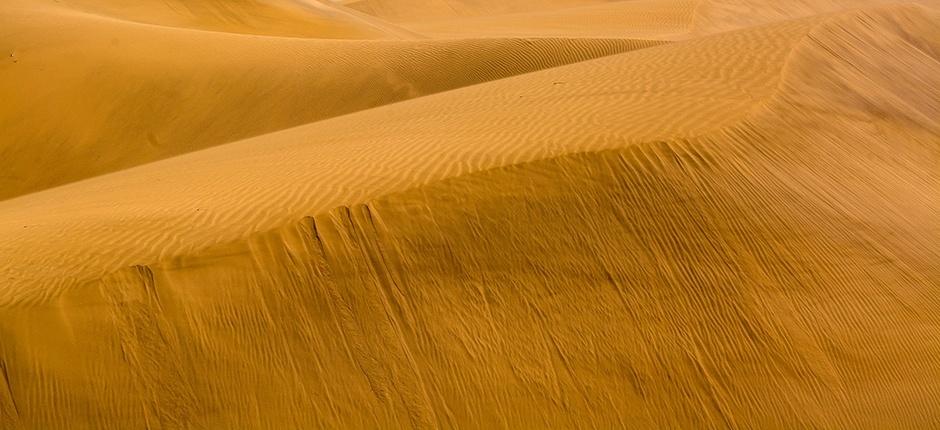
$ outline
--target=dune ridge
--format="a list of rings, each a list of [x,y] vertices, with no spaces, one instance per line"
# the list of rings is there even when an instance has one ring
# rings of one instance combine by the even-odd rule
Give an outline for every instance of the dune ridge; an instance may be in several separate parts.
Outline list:
[[[614,39],[471,39],[436,41],[400,41],[350,42],[196,32],[186,29],[150,27],[119,21],[102,21],[94,17],[40,14],[21,21],[8,19],[18,31],[2,43],[16,47],[17,62],[0,65],[0,90],[9,102],[0,109],[0,126],[6,131],[0,140],[0,200],[196,150],[381,105],[546,68],[656,45],[657,42]],[[44,37],[42,45],[32,41],[53,22],[62,27],[55,36]],[[91,30],[104,26],[110,30],[106,36]],[[344,76],[340,82],[330,77]]]
[[[937,421],[940,284],[940,30],[938,12],[919,5],[881,5],[757,26],[556,67],[355,112],[0,201],[0,334],[0,424],[16,428],[133,427],[575,428],[927,428]]]
[[[196,250],[310,214],[455,175],[572,152],[604,149],[655,140],[694,136],[742,119],[758,101],[774,92],[779,73],[791,48],[817,23],[814,19],[775,25],[753,37],[746,31],[715,36],[681,46],[665,45],[429,96],[315,123],[158,162],[1,202],[15,221],[17,212],[46,213],[41,207],[53,204],[59,208],[49,218],[33,215],[31,225],[0,224],[10,238],[6,249],[18,249],[17,240],[44,241],[39,247],[61,254],[12,254],[6,265],[9,270],[44,265],[45,272],[28,271],[11,280],[10,291],[18,291],[17,283],[28,284],[40,276],[67,285],[88,275],[78,275],[97,265],[115,268]],[[742,62],[721,49],[733,45],[741,56],[753,48],[748,43],[760,43],[762,56]],[[81,248],[109,250],[93,259],[72,259],[66,255],[83,255]],[[65,232],[108,242],[106,247],[73,241]],[[533,131],[533,123],[564,117],[552,128]],[[496,127],[515,122],[518,132],[503,133]],[[147,219],[144,230],[123,220]],[[697,61],[704,66],[693,69],[673,66]],[[678,109],[686,112],[681,119],[668,115]],[[342,175],[350,171],[369,171],[369,175]],[[50,286],[39,291],[45,294],[58,290]],[[237,178],[231,176],[232,166],[239,166]],[[183,181],[188,193],[178,194]],[[622,76],[643,77],[624,82]],[[564,137],[577,132],[578,139]],[[376,126],[364,130],[363,123]]]
[[[59,214],[52,214],[52,219],[35,218],[37,223],[27,228],[13,223],[5,224],[10,245],[5,249],[13,250],[18,247],[16,240],[36,240],[42,237],[55,241],[68,240],[64,232],[85,229],[89,231],[107,231],[122,219],[132,219],[154,208],[146,200],[134,199],[121,203],[123,192],[121,187],[113,187],[115,182],[123,183],[123,189],[149,189],[148,193],[162,205],[169,204],[179,185],[173,182],[173,178],[163,175],[164,171],[187,171],[198,165],[209,166],[208,160],[214,160],[216,174],[205,170],[199,174],[206,174],[207,179],[215,176],[221,179],[197,180],[193,183],[206,187],[201,192],[192,187],[192,198],[178,201],[173,212],[166,211],[170,206],[163,207],[164,219],[156,217],[149,222],[161,222],[153,226],[153,232],[158,234],[157,241],[145,240],[138,236],[128,235],[129,243],[119,246],[115,255],[129,264],[134,264],[129,259],[131,255],[138,254],[142,251],[129,252],[128,244],[136,248],[142,244],[157,245],[144,252],[153,253],[149,259],[166,257],[182,252],[191,252],[197,248],[206,246],[224,236],[226,228],[241,225],[241,231],[249,232],[276,226],[271,220],[279,218],[285,220],[296,219],[316,207],[326,210],[338,204],[360,201],[397,189],[402,190],[438,178],[470,171],[479,170],[505,164],[552,156],[553,152],[541,150],[526,156],[525,152],[513,154],[524,158],[508,159],[497,154],[480,160],[487,164],[477,166],[469,165],[456,165],[448,169],[442,169],[434,163],[415,163],[413,167],[428,169],[422,173],[407,175],[398,179],[384,175],[371,178],[357,184],[336,185],[336,191],[324,195],[323,179],[336,176],[328,172],[317,176],[309,176],[319,172],[300,171],[290,166],[289,160],[305,159],[310,156],[301,155],[321,153],[324,143],[317,147],[309,147],[301,136],[308,135],[318,135],[322,129],[344,130],[342,140],[338,144],[346,150],[352,150],[347,146],[355,140],[369,141],[369,135],[348,135],[349,126],[336,124],[354,124],[365,121],[359,118],[364,115],[388,118],[388,113],[379,111],[374,113],[368,112],[286,131],[273,136],[249,140],[227,148],[220,147],[218,151],[201,152],[175,160],[168,160],[163,164],[148,166],[116,174],[121,180],[113,180],[109,178],[96,179],[6,202],[11,215],[9,219],[16,219],[17,210],[33,211],[51,203],[59,205],[70,200],[69,195],[84,196],[74,203],[76,219],[57,226],[54,220],[62,214],[68,213],[65,207],[59,208]],[[554,154],[560,155],[569,152],[578,152],[590,149],[601,149],[620,146],[652,140],[694,136],[708,132],[708,127],[697,133],[683,133],[680,127],[650,135],[646,127],[639,129],[628,129],[624,137],[607,136],[603,131],[595,141],[583,141],[580,145],[559,147]],[[284,181],[298,181],[310,184],[318,184],[319,193],[311,193],[302,188],[287,197],[270,193],[271,184],[257,180],[271,170],[282,171]],[[242,171],[243,185],[233,187],[234,182],[222,182],[230,165],[237,165],[242,157],[250,157],[258,166],[258,176],[253,176],[246,170]],[[200,208],[200,202],[206,196],[219,193],[213,188],[222,186],[243,194],[239,198],[217,208],[206,207]],[[249,202],[259,208],[277,200],[290,203],[289,209],[282,212],[276,209],[256,214],[254,220],[246,223],[242,204]],[[194,238],[200,235],[198,231],[186,228],[193,237],[180,243],[182,230],[174,226],[181,217],[189,217],[191,226],[197,224],[214,228],[195,243]],[[38,257],[25,255],[19,256],[12,255],[6,268],[30,267],[36,264],[43,264],[50,268],[67,261],[76,264],[73,259],[60,257],[40,260],[27,264],[19,264],[16,259]],[[806,33],[815,23],[811,20],[783,25],[778,29],[798,29],[791,36],[792,44],[803,40]],[[415,109],[403,112],[409,116],[409,122],[414,122],[414,110],[425,109],[438,115],[440,111],[432,97],[409,103],[418,105]],[[765,99],[778,89],[775,81],[756,78],[751,82],[762,82]],[[745,103],[740,104],[740,115],[746,115],[760,104],[745,98]],[[661,94],[656,94],[656,98],[647,103],[664,104],[666,109],[672,109],[676,106]],[[782,68],[788,54],[794,51],[783,45],[777,60]],[[722,128],[713,113],[708,119],[694,122],[708,124],[717,129]],[[669,64],[653,51],[641,54],[660,57],[655,61],[646,61],[643,57],[639,63]],[[575,76],[581,72],[578,68],[597,68],[590,64],[567,66]],[[91,219],[102,214],[95,207],[107,207],[112,215],[98,220]],[[664,47],[658,51],[702,52],[702,49],[688,49]],[[61,242],[54,246],[49,242],[42,247],[57,250],[66,250],[70,248]],[[554,81],[559,70],[546,72],[542,82]],[[81,236],[119,239],[121,235],[98,235],[94,233],[86,233]],[[719,101],[715,103],[720,110],[712,111],[727,115],[728,105]],[[341,170],[349,168],[356,170],[361,169],[328,163],[331,168]],[[523,92],[529,84],[530,79],[520,80]],[[641,111],[659,114],[649,106],[643,106]],[[364,154],[358,151],[360,158],[347,158],[366,163],[372,163],[361,158]],[[260,186],[254,194],[244,194],[249,188]],[[485,93],[486,87],[463,91]],[[501,86],[512,87],[512,80],[498,83]],[[479,138],[473,135],[478,130],[470,128],[468,138]],[[730,117],[729,126],[744,116]],[[454,95],[447,94],[436,97],[446,100]],[[89,244],[77,243],[70,246],[86,246],[93,249]],[[319,194],[314,201],[306,200],[313,194]],[[269,159],[276,164],[266,164],[261,157]],[[507,94],[504,88],[494,92],[502,95]],[[180,181],[190,181],[192,177],[179,177]],[[727,83],[740,82],[740,79],[728,79]],[[492,110],[486,110],[482,115],[493,115]],[[707,86],[712,87],[716,84],[712,81],[706,81]],[[73,192],[73,186],[87,191]],[[379,153],[377,157],[388,160],[387,156]],[[428,141],[434,143],[436,136],[430,136]],[[629,54],[622,59],[629,60],[634,54]],[[100,248],[105,249],[114,248],[113,244]],[[69,272],[76,272],[77,267],[70,267]],[[507,150],[497,145],[495,149],[502,151]],[[378,166],[373,166],[374,172],[379,173]],[[120,206],[127,203],[126,211]],[[671,83],[678,79],[665,79]],[[630,133],[639,136],[631,139]],[[732,34],[721,38],[736,37]],[[399,110],[397,106],[387,110]],[[396,166],[390,164],[393,173]],[[408,147],[400,145],[391,148]],[[33,277],[31,273],[24,280]],[[636,104],[634,99],[628,104]],[[306,209],[296,208],[306,205]],[[291,217],[286,213],[297,214]],[[348,157],[341,152],[339,156]],[[397,121],[394,117],[390,117],[392,121]],[[448,129],[449,134],[455,131]],[[371,188],[376,191],[365,191]],[[539,148],[545,147],[540,143]]]

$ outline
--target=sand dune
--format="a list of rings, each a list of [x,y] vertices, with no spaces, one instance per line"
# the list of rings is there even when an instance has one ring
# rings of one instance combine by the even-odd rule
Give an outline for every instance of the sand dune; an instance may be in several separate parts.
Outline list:
[[[455,18],[449,17],[405,21],[401,25],[421,34],[439,37],[559,36],[576,37],[622,37],[663,40],[682,38],[691,32],[697,2],[693,0],[634,0],[575,5],[571,7],[528,10],[512,13]]]
[[[384,104],[536,70],[655,45],[655,42],[614,39],[469,39],[438,41],[341,42],[313,39],[259,37],[151,26],[54,11],[28,11],[4,19],[9,36],[3,42],[16,59],[0,66],[0,89],[8,102],[0,110],[0,125],[6,131],[0,139],[0,198],[6,198],[188,152]],[[60,27],[55,35],[40,37],[52,24]]]
[[[408,14],[409,10],[429,10],[410,7],[405,3],[380,0],[363,0],[349,5],[397,22],[403,27],[421,34],[438,37],[527,36],[620,37],[667,40],[688,39],[765,24],[826,14],[845,12],[867,7],[889,6],[899,2],[891,0],[788,0],[771,2],[763,0],[634,0],[599,2],[584,0],[573,0],[569,2],[553,2],[555,7],[524,7],[526,2],[510,2],[506,10],[490,6],[486,2],[478,3],[469,11],[456,7],[441,7],[444,11],[434,14]],[[910,0],[909,4],[923,5],[932,8],[940,7],[938,0]]]
[[[385,21],[352,11],[339,4],[315,0],[141,0],[131,2],[123,2],[111,0],[8,0],[22,5],[26,9],[42,9],[96,15],[114,19],[165,26],[223,32],[281,36],[351,39],[398,38],[411,34]]]
[[[45,47],[63,56],[50,91],[92,117],[114,97],[124,96],[135,114],[74,125],[67,136],[86,135],[97,153],[135,160],[116,173],[97,166],[55,188],[36,187],[0,203],[0,425],[8,428],[930,428],[938,417],[940,244],[940,14],[928,5],[811,2],[703,1],[668,24],[603,25],[606,39],[582,39],[591,13],[647,6],[654,17],[666,2],[448,2],[416,4],[367,0],[344,5],[403,26],[426,17],[468,23],[462,39],[341,42],[202,31],[179,23],[160,27],[164,41],[98,54],[104,66],[68,66],[67,31]],[[25,157],[7,163],[29,181],[67,171],[70,155],[43,153],[69,123],[53,110],[27,109],[23,94],[2,125],[29,137],[35,160],[56,159],[40,170]],[[190,120],[165,121],[174,150],[148,157],[111,127],[159,124],[165,111],[141,109],[156,96],[104,85],[110,79],[146,86],[185,67],[165,88],[191,93],[163,106]],[[515,34],[512,20],[572,14],[571,31],[538,23]],[[99,100],[61,93],[96,74],[115,73],[80,87],[104,89]],[[25,76],[6,64],[0,71],[4,94]],[[119,27],[143,40],[157,30],[124,20]],[[669,44],[635,42],[641,32],[677,40]],[[84,29],[117,23],[82,17]],[[556,35],[556,39],[514,40],[520,34]],[[33,28],[67,21],[59,14]],[[183,50],[195,37],[203,49]],[[7,139],[0,151],[27,139]],[[389,72],[408,83],[389,82]]]
[[[694,34],[712,33],[747,27],[777,21],[831,13],[869,7],[890,6],[900,3],[904,4],[921,5],[932,8],[940,7],[938,0],[915,0],[904,2],[885,0],[788,0],[777,2],[767,2],[760,0],[701,0],[696,6],[693,21]]]
[[[605,0],[520,0],[509,2],[494,0],[478,0],[474,1],[456,0],[431,0],[427,1],[407,0],[355,0],[343,3],[347,7],[358,10],[391,22],[414,22],[423,20],[462,17],[490,16],[516,12],[539,10],[550,10],[568,7],[605,3]]]
[[[695,136],[737,122],[774,92],[788,55],[817,21],[805,20],[782,24],[755,32],[728,33],[683,44],[655,47],[428,96],[286,130],[1,202],[0,207],[13,213],[34,213],[29,227],[7,223],[8,238],[19,237],[32,241],[53,241],[39,246],[51,253],[27,253],[6,261],[8,267],[46,266],[46,270],[23,275],[65,279],[61,275],[83,276],[83,269],[111,269],[189,251],[311,214],[457,175],[574,152],[612,148],[656,140]],[[88,249],[100,253],[97,259],[74,259],[66,255],[84,255]],[[73,241],[71,234],[108,244]],[[147,220],[140,225],[122,222],[130,219]],[[55,211],[38,209],[50,205],[57,207]]]

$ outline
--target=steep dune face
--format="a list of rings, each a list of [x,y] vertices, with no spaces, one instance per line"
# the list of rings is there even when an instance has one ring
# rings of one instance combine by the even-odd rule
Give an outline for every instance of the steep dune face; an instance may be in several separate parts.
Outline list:
[[[9,428],[931,428],[940,418],[940,316],[940,14],[923,6],[881,6],[777,23],[619,54],[397,103],[217,147],[0,202],[0,427]]]
[[[0,171],[0,199],[11,197],[185,153],[338,115],[437,92],[652,45],[657,43],[626,40],[505,39],[426,41],[342,42],[319,40],[259,37],[148,26],[90,16],[31,10],[4,16],[6,36],[0,44],[14,56],[0,65],[0,90],[6,101],[0,109]],[[58,28],[54,35],[44,35],[52,25]]]

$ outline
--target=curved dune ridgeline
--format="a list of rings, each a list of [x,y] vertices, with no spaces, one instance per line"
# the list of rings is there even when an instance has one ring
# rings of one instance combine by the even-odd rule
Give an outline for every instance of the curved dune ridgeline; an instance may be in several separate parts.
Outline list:
[[[204,150],[1,202],[0,206],[10,214],[7,235],[11,244],[27,239],[48,253],[13,253],[0,267],[22,268],[40,265],[46,270],[22,272],[11,280],[9,297],[18,296],[19,286],[39,282],[64,285],[128,265],[186,253],[217,243],[231,241],[255,231],[270,229],[308,215],[458,175],[570,153],[615,148],[649,141],[695,136],[739,121],[775,92],[788,56],[818,21],[805,20],[780,24],[754,35],[744,32],[719,35],[692,43],[668,45],[552,69],[389,105]],[[26,296],[53,290],[22,289]],[[29,223],[16,223],[28,213]],[[94,255],[79,260],[69,255]],[[144,224],[123,222],[146,219]],[[748,54],[759,47],[760,55]],[[75,236],[93,239],[76,241]]]
[[[6,101],[0,109],[0,200],[169,157],[384,104],[551,67],[655,45],[660,42],[617,39],[510,38],[488,39],[380,41],[345,41],[257,36],[148,25],[59,10],[16,10],[0,18],[7,36],[0,42],[15,58],[0,65],[0,90]],[[58,28],[55,34],[45,35],[51,26]]]
[[[482,36],[526,13],[508,9],[541,6],[545,14],[664,2],[558,3],[541,0],[445,17],[467,23],[480,38],[381,41],[286,38],[162,27],[169,34],[215,41],[250,54],[199,55],[206,67],[178,74],[167,88],[190,93],[172,103],[190,123],[143,110],[120,117],[166,126],[179,136],[162,157],[145,156],[130,139],[88,140],[100,153],[135,160],[119,172],[89,171],[81,180],[0,200],[0,428],[932,428],[940,415],[940,167],[940,15],[929,3],[841,6],[836,2],[702,1],[681,32],[673,20],[657,29],[674,42],[581,38],[524,39]],[[23,118],[20,133],[51,137],[70,123],[24,107],[4,109]],[[338,4],[432,37],[403,23],[409,2]],[[155,41],[153,59],[136,74],[140,86],[187,66],[188,60],[164,69],[170,57]],[[134,48],[99,54],[112,63],[97,70],[126,74]],[[147,101],[116,86],[87,103],[89,116],[116,96]],[[73,127],[90,136],[130,124],[124,119]],[[35,172],[20,163],[23,178],[55,177],[56,163]],[[252,63],[269,45],[285,48],[267,64]],[[222,79],[215,76],[239,64],[258,68]],[[29,146],[39,155],[57,140],[38,138]],[[9,85],[10,69],[28,61],[0,67],[0,85]],[[327,66],[289,69],[314,63],[310,58],[337,58]],[[219,121],[206,121],[198,106],[212,106]]]

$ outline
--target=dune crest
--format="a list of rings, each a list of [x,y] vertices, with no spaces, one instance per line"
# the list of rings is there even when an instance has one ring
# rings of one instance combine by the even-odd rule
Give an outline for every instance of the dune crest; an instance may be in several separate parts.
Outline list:
[[[11,250],[22,239],[50,252],[10,255],[6,268],[45,266],[44,272],[27,272],[11,280],[11,292],[21,286],[52,279],[56,285],[67,285],[101,272],[189,252],[342,205],[355,203],[453,176],[570,153],[616,148],[644,142],[696,136],[738,122],[775,91],[788,55],[818,21],[810,19],[776,25],[751,35],[747,32],[730,33],[683,44],[654,47],[405,101],[204,150],[1,202],[11,213],[5,226]],[[18,213],[33,213],[28,228],[16,223]],[[95,259],[75,259],[68,256],[85,254],[95,249]],[[147,220],[141,224],[126,224],[120,220]],[[91,241],[73,241],[70,235],[85,237]],[[749,54],[759,47],[760,57]],[[53,205],[57,210],[36,210]],[[50,284],[43,292],[56,291]],[[345,172],[369,172],[351,176]],[[696,64],[682,69],[677,64]]]
[[[608,39],[494,39],[317,43],[339,60],[355,44],[354,60],[330,74],[395,70],[415,93],[395,99],[390,82],[367,74],[356,89],[380,101],[337,107],[330,114],[246,138],[0,201],[0,428],[924,428],[936,424],[940,382],[940,169],[940,14],[925,3],[847,8],[844,2],[705,1],[687,19],[689,32],[670,44]],[[534,0],[511,3],[441,1],[415,13],[480,23],[480,36],[515,9],[544,5],[545,14],[620,6]],[[344,5],[398,22],[414,4],[366,0]],[[268,48],[268,37],[224,42]],[[294,88],[274,93],[283,103]],[[231,110],[232,125],[246,109]],[[381,62],[361,64],[382,51]]]
[[[657,45],[657,42],[614,39],[488,39],[381,41],[346,41],[269,37],[150,26],[89,16],[22,12],[4,20],[17,30],[2,42],[15,48],[17,62],[0,65],[0,91],[8,102],[0,108],[0,125],[5,131],[0,140],[0,200],[190,152],[389,103],[561,65]],[[40,37],[52,24],[60,27],[55,35]]]

